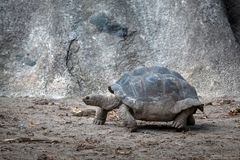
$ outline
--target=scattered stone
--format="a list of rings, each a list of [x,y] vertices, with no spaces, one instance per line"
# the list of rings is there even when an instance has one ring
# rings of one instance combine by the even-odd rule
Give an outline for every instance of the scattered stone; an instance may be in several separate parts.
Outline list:
[[[16,133],[8,131],[6,134],[7,135],[16,135]]]
[[[63,105],[60,105],[58,106],[59,110],[69,110],[69,108]]]
[[[237,109],[233,109],[228,112],[229,115],[231,116],[235,116],[240,114],[240,108],[235,108]]]
[[[35,107],[31,105],[32,106],[27,107],[27,109],[35,109]]]
[[[96,148],[97,144],[101,143],[100,142],[99,140],[91,138],[91,136],[89,139],[89,137],[85,139],[80,141],[76,148],[76,151],[87,150]]]
[[[228,104],[232,104],[230,103],[235,102],[235,100],[228,99],[224,99],[220,101],[220,105]]]
[[[236,101],[233,99],[227,99],[221,98],[217,98],[209,102],[206,102],[205,105],[209,105],[216,106],[230,104],[234,103]]]
[[[128,148],[123,148],[119,147],[115,149],[115,153],[119,155],[128,155],[132,153],[132,149],[130,147]]]
[[[72,121],[66,121],[65,124],[72,124]]]
[[[13,149],[9,147],[2,147],[1,149],[0,147],[0,151],[3,152],[8,151],[12,151]]]
[[[16,137],[18,138],[5,139],[1,142],[10,143],[19,143],[34,142],[38,142],[53,143],[60,143],[60,141],[56,140],[54,140],[46,138],[37,138],[21,137]]]
[[[49,100],[45,99],[36,99],[38,100],[33,100],[33,103],[36,105],[48,105],[50,103]]]
[[[154,146],[155,145],[159,145],[159,142],[152,140],[150,141],[142,141],[140,142],[141,146],[148,147]]]
[[[55,159],[51,156],[44,154],[40,154],[42,155],[38,156],[37,160],[53,160]]]
[[[40,128],[44,130],[48,128],[44,126],[42,126],[42,127]]]
[[[91,116],[95,116],[96,110],[92,109],[85,109],[73,108],[72,110],[72,114],[75,116],[83,117],[84,116],[88,117]]]
[[[0,114],[0,119],[5,119],[5,116],[2,114]]]

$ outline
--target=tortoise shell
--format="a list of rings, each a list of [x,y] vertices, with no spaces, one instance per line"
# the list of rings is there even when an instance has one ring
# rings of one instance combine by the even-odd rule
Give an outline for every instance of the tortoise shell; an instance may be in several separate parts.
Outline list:
[[[190,98],[198,99],[198,97],[195,88],[190,85],[180,74],[174,71],[168,69],[164,67],[155,66],[153,67],[143,67],[137,68],[130,72],[124,73],[121,78],[108,88],[111,93],[115,94],[118,99],[122,100],[124,104],[130,105],[137,101],[142,101],[146,103],[154,101],[159,101],[167,97],[173,97],[176,101],[185,99]]]

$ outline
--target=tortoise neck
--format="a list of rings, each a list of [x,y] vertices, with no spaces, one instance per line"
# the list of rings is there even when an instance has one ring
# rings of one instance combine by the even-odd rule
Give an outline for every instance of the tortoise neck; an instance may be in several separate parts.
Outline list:
[[[117,99],[116,96],[112,95],[108,96],[102,96],[101,100],[98,102],[98,106],[101,108],[105,109],[106,110],[112,110],[118,107],[119,107],[120,103],[121,104],[120,100]]]

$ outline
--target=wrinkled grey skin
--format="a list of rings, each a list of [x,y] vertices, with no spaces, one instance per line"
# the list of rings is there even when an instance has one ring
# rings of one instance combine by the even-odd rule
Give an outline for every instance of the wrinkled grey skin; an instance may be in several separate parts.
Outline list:
[[[83,102],[88,105],[94,106],[98,106],[99,107],[96,112],[96,116],[93,123],[99,125],[103,125],[105,123],[107,115],[108,112],[114,109],[119,107],[121,105],[121,101],[117,99],[114,95],[110,96],[103,95],[97,94],[91,94],[93,95],[89,95],[83,98]]]
[[[199,100],[195,88],[188,84],[186,80],[181,75],[176,72],[163,67],[154,66],[149,68],[145,67],[138,68],[129,73],[125,73],[117,82],[109,87],[109,91],[114,94],[108,96],[95,94],[89,95],[83,98],[83,101],[88,105],[99,106],[94,123],[97,124],[104,124],[108,112],[116,108],[119,108],[120,117],[123,119],[124,125],[132,131],[136,131],[137,127],[136,120],[153,121],[173,121],[172,127],[179,129],[187,129],[187,125],[195,125],[195,120],[193,116],[197,109],[203,110],[203,104]]]

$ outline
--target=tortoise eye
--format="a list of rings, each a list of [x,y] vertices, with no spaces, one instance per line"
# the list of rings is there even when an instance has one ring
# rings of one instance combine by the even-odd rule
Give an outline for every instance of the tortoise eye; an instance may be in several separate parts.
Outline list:
[[[88,96],[86,96],[85,99],[88,100],[91,98]]]
[[[114,92],[111,87],[112,86],[108,86],[108,90],[112,93],[114,94]]]

